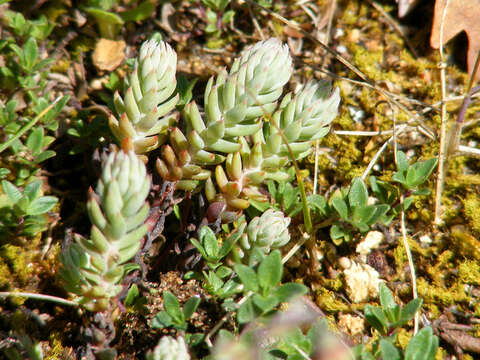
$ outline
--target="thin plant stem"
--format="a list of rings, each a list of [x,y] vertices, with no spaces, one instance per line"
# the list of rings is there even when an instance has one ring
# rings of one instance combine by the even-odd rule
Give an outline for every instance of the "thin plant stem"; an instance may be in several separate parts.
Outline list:
[[[443,99],[446,99],[446,75],[443,48],[443,43],[444,25],[448,7],[451,0],[446,0],[445,7],[443,11],[440,29],[439,44],[440,65],[441,87],[441,96],[442,100],[441,107],[441,126],[440,143],[439,164],[437,172],[437,179],[435,199],[434,220],[434,224],[438,226],[442,224],[442,204],[441,199],[443,191],[445,178],[445,168],[447,144],[446,145],[447,125],[447,113],[446,104]]]
[[[20,138],[23,134],[33,127],[43,116],[55,106],[55,104],[63,98],[63,96],[59,96],[48,106],[27,124],[22,128],[12,137],[8,139],[5,143],[1,144],[0,145],[0,153],[7,149],[8,148],[13,144],[13,142]]]
[[[447,159],[452,155],[456,153],[458,149],[462,132],[464,127],[465,118],[467,109],[470,104],[473,95],[480,91],[480,86],[475,86],[472,90],[473,83],[479,68],[480,60],[480,50],[477,54],[476,62],[468,83],[466,92],[465,93],[460,110],[457,116],[457,121],[453,124],[449,130],[446,141],[447,145],[446,155]]]
[[[337,6],[337,0],[331,0],[328,17],[328,23],[324,41],[327,46],[330,40],[331,30],[333,21],[333,17]],[[313,194],[317,194],[318,178],[318,173],[319,151],[319,142],[318,138],[315,142],[315,150],[314,171]]]
[[[378,160],[380,156],[390,143],[394,141],[394,135],[387,140],[377,152],[372,159],[365,170],[362,175],[362,180],[365,180],[371,170]],[[406,123],[402,125],[398,126],[396,133],[397,137],[399,133],[402,133],[407,127]]]
[[[25,297],[31,299],[54,302],[60,304],[70,306],[75,306],[75,307],[79,305],[78,303],[73,301],[67,300],[66,299],[54,296],[41,294],[25,292],[0,292],[0,297]]]
[[[413,299],[418,298],[417,286],[416,281],[416,275],[415,268],[411,251],[408,242],[406,226],[405,221],[405,212],[403,206],[404,197],[403,194],[400,198],[400,203],[402,208],[401,215],[401,228],[403,245],[404,245],[408,261],[412,286]],[[414,327],[413,334],[416,335],[419,327],[420,313],[417,311],[414,318]]]
[[[470,146],[459,145],[458,148],[458,152],[462,155],[480,156],[480,149],[476,148],[468,147]]]
[[[309,237],[306,242],[307,249],[310,255],[310,269],[313,275],[320,267],[315,247],[316,247],[315,234],[313,228],[310,210],[308,206],[307,198],[304,185],[303,178],[301,174],[300,169],[290,146],[289,145],[288,140],[285,136],[282,130],[273,121],[269,123],[271,123],[277,130],[281,136],[283,141],[288,149],[289,154],[294,166],[298,185],[300,191],[300,195],[302,203],[302,209],[304,217],[304,223],[305,229]]]

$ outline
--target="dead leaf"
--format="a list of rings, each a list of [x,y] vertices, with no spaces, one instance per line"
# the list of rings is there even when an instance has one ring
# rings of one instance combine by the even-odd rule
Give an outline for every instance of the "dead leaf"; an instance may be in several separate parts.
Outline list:
[[[124,61],[125,57],[125,51],[126,45],[125,41],[121,40],[117,41],[105,39],[101,38],[97,43],[93,55],[93,62],[97,69],[102,70],[108,71],[112,71],[118,67]]]
[[[463,30],[468,36],[468,54],[467,63],[469,71],[472,70],[478,53],[480,50],[480,0],[451,0],[446,11],[445,22],[443,26],[443,45]],[[436,0],[435,6],[434,17],[430,42],[432,47],[436,49],[440,48],[440,31],[443,14],[447,0]],[[477,76],[480,80],[480,72]]]

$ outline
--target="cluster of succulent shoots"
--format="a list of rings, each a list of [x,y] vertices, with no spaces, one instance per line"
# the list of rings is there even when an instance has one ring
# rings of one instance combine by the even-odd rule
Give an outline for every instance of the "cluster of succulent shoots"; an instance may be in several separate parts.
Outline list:
[[[76,235],[73,243],[68,246],[61,254],[62,267],[60,273],[66,290],[74,294],[78,303],[87,309],[93,311],[101,311],[109,307],[110,299],[118,295],[123,288],[120,284],[123,279],[126,269],[126,263],[132,259],[139,250],[142,238],[147,234],[147,227],[144,223],[149,211],[149,206],[146,199],[150,189],[151,181],[144,164],[134,152],[122,150],[118,152],[112,152],[104,162],[101,177],[98,182],[96,192],[90,191],[90,198],[87,204],[88,215],[92,223],[91,232],[89,239]]]
[[[280,98],[292,74],[292,61],[287,47],[277,39],[271,39],[256,44],[245,51],[234,62],[229,72],[225,70],[210,79],[206,87],[203,106],[200,110],[194,101],[183,107],[183,128],[176,124],[179,114],[175,109],[179,99],[176,89],[176,54],[168,44],[151,40],[142,45],[132,73],[126,77],[123,98],[118,92],[113,96],[118,118],[112,114],[108,122],[117,141],[122,144],[123,150],[112,152],[103,163],[102,174],[95,192],[91,191],[87,207],[92,226],[89,239],[76,235],[73,242],[61,254],[62,267],[60,274],[67,290],[75,295],[78,303],[88,310],[99,311],[109,308],[111,298],[117,296],[122,289],[121,282],[128,268],[127,264],[139,250],[141,241],[148,231],[144,223],[149,211],[147,199],[151,183],[145,164],[149,152],[161,146],[161,157],[157,159],[156,167],[163,180],[174,182],[177,190],[194,191],[203,187],[207,198],[217,208],[222,209],[219,214],[225,222],[233,221],[249,204],[249,200],[265,200],[260,188],[265,179],[284,180],[288,178],[286,167],[293,156],[297,161],[312,152],[312,142],[324,136],[337,113],[339,98],[338,89],[333,92],[328,82],[311,82]],[[241,241],[239,252],[244,261],[253,262],[289,241],[288,225],[291,221],[280,212],[270,210],[251,221]]]
[[[150,40],[142,45],[132,73],[126,79],[123,97],[115,93],[115,106],[119,119],[112,115],[109,122],[112,131],[118,142],[131,137],[137,154],[144,155],[161,145],[161,154],[156,163],[157,171],[164,180],[174,182],[177,190],[194,191],[203,187],[210,203],[225,203],[222,219],[228,222],[236,218],[241,211],[249,206],[249,200],[265,200],[265,195],[259,190],[265,179],[283,180],[287,178],[286,167],[293,156],[297,161],[312,152],[312,142],[326,135],[329,125],[336,115],[340,99],[338,89],[333,90],[328,82],[310,82],[280,99],[293,71],[292,62],[287,45],[274,38],[259,42],[246,50],[234,62],[229,72],[224,69],[215,77],[210,77],[205,90],[203,106],[199,107],[194,100],[182,109],[183,120],[181,129],[175,122],[178,117],[173,111],[179,97],[174,95],[175,88],[176,54],[167,43]]]

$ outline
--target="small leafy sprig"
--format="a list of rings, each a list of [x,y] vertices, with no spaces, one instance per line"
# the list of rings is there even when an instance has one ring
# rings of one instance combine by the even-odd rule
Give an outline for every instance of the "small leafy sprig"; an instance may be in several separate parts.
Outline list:
[[[36,180],[28,184],[21,190],[7,180],[2,180],[1,184],[4,195],[0,195],[0,236],[4,236],[15,230],[18,233],[25,236],[32,236],[46,229],[48,221],[46,214],[49,211],[57,204],[58,198],[51,196],[42,196],[42,180]]]
[[[343,224],[346,223],[364,233],[368,231],[372,225],[376,224],[386,214],[390,208],[388,204],[368,204],[368,190],[364,181],[360,178],[355,178],[347,192],[343,189],[337,192],[331,197],[329,201],[332,207],[339,216],[343,223],[337,222],[330,227],[330,236],[333,242],[338,245],[345,241],[349,242],[352,238],[352,232]]]
[[[225,11],[227,7],[230,3],[230,0],[201,0],[202,4],[206,7],[206,15],[207,25],[205,29],[206,33],[216,37],[219,37],[227,24],[232,20],[235,15],[235,10],[229,10]]]
[[[397,151],[397,170],[392,177],[392,182],[380,180],[373,176],[369,178],[371,193],[369,193],[367,185],[363,179],[356,177],[348,188],[342,188],[333,193],[327,201],[317,197],[311,197],[311,204],[320,210],[317,214],[327,216],[333,224],[330,228],[330,237],[336,245],[351,241],[354,235],[354,231],[365,233],[369,231],[371,227],[380,222],[387,226],[399,213],[407,210],[412,204],[415,196],[429,195],[430,191],[421,187],[431,174],[437,163],[438,159],[434,158],[409,164],[407,157],[402,151]]]
[[[219,246],[217,238],[211,229],[207,226],[202,227],[199,232],[199,239],[190,239],[192,243],[203,257],[208,267],[208,271],[202,271],[204,282],[204,288],[213,296],[220,299],[227,298],[238,292],[238,282],[231,278],[232,269],[221,260],[226,258],[243,235],[247,223],[243,217],[238,220],[236,230],[231,233],[223,242],[222,247]]]
[[[200,296],[193,296],[186,301],[182,309],[177,298],[170,291],[163,291],[163,298],[164,310],[156,314],[152,322],[152,327],[157,329],[172,327],[178,330],[185,331],[188,325],[187,321],[197,309],[201,301]]]
[[[381,307],[375,307],[370,305],[366,305],[364,312],[366,318],[370,325],[379,332],[381,338],[374,341],[370,351],[366,346],[360,345],[354,348],[355,359],[368,360],[382,359],[403,360],[434,360],[439,341],[437,336],[434,335],[431,327],[424,327],[410,340],[403,354],[395,345],[397,330],[412,320],[422,304],[422,299],[418,298],[412,300],[404,308],[396,303],[393,294],[387,286],[382,283],[379,290]]]
[[[303,295],[308,291],[304,285],[295,283],[286,283],[279,286],[283,273],[283,267],[281,259],[281,254],[279,250],[275,250],[264,258],[257,267],[256,270],[243,264],[235,264],[234,269],[240,280],[243,286],[243,291],[248,297],[245,302],[238,307],[237,320],[241,325],[249,322],[258,317],[267,315],[271,312],[281,303],[286,302],[293,297]],[[224,303],[224,307],[232,307],[236,305],[230,301]]]

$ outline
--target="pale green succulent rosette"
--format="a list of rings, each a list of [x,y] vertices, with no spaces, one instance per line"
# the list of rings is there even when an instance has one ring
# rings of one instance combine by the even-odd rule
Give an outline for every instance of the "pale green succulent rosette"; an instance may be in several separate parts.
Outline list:
[[[266,41],[259,42],[252,47],[244,51],[240,57],[233,64],[229,74],[224,71],[218,75],[216,81],[212,76],[207,85],[204,96],[206,121],[204,126],[193,118],[187,124],[187,131],[195,130],[206,142],[206,150],[230,153],[240,150],[240,146],[236,140],[240,136],[250,136],[262,128],[261,117],[272,113],[276,107],[276,102],[283,92],[283,88],[290,78],[292,73],[292,62],[287,45],[283,45],[279,39],[274,38]]]
[[[125,89],[123,99],[117,91],[114,96],[114,105],[119,116],[118,120],[112,113],[109,119],[110,129],[119,143],[129,137],[133,142],[135,153],[144,154],[158,147],[165,139],[165,132],[173,123],[174,119],[169,114],[175,107],[179,99],[179,95],[172,97],[176,87],[176,70],[177,56],[174,50],[166,43],[162,41],[150,40],[143,43],[135,63],[133,72],[125,78]]]
[[[251,263],[254,259],[256,255],[257,258],[267,255],[271,251],[282,247],[290,241],[290,234],[288,229],[291,219],[287,217],[280,211],[276,211],[272,209],[267,209],[260,217],[256,217],[249,222],[246,233],[242,237],[239,242],[241,249],[240,256],[244,258],[248,258]]]
[[[146,360],[190,360],[190,356],[188,352],[187,347],[184,340],[181,336],[176,339],[170,336],[163,336],[159,342],[152,352],[147,353]]]
[[[279,130],[283,132],[296,160],[303,158],[312,152],[312,142],[323,137],[328,133],[330,124],[337,115],[340,100],[339,89],[332,90],[330,83],[326,81],[311,81],[299,89],[293,97],[291,93],[287,94],[283,99],[278,110],[274,115],[270,123],[265,124],[263,131],[263,139],[258,140],[263,143],[264,167],[276,169],[285,165],[282,159],[286,156],[290,156],[287,146],[280,135]]]
[[[224,70],[215,78],[210,78],[205,91],[204,101],[205,115],[202,116],[195,102],[188,104],[184,110],[187,136],[180,129],[174,129],[170,138],[170,145],[165,145],[162,151],[162,158],[157,161],[158,172],[165,180],[177,181],[177,189],[194,190],[200,180],[204,180],[210,176],[210,171],[201,170],[203,166],[214,165],[223,162],[225,157],[219,153],[228,154],[240,151],[242,147],[240,137],[249,136],[259,131],[262,127],[261,117],[275,111],[276,103],[292,73],[292,62],[287,46],[282,44],[277,38],[258,43],[245,51],[240,58],[235,61],[229,74]]]
[[[92,190],[86,207],[92,224],[91,233],[89,240],[80,236],[75,236],[75,243],[71,244],[61,255],[62,266],[60,273],[66,290],[77,295],[77,301],[87,309],[93,311],[103,310],[109,306],[109,299],[119,294],[122,288],[120,283],[123,278],[125,270],[124,264],[133,258],[139,249],[141,240],[147,233],[147,227],[144,223],[149,211],[149,206],[146,201],[150,188],[151,180],[142,161],[131,151],[127,153],[121,151],[117,153],[111,153],[103,165],[102,174],[95,194]]]

